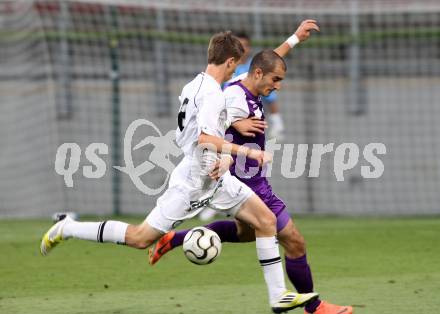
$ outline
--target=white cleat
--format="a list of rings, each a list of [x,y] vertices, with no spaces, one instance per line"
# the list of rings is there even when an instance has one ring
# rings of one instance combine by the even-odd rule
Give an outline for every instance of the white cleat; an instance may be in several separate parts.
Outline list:
[[[305,294],[295,293],[290,291],[286,291],[279,299],[276,303],[272,305],[272,309],[273,313],[283,313],[289,311],[298,307],[303,307],[307,304],[315,300],[319,297],[319,293],[303,293]]]
[[[44,256],[45,256],[57,245],[64,240],[62,234],[63,229],[66,223],[73,220],[68,216],[64,216],[66,217],[64,218],[53,225],[44,235],[41,241],[40,248],[40,253]]]

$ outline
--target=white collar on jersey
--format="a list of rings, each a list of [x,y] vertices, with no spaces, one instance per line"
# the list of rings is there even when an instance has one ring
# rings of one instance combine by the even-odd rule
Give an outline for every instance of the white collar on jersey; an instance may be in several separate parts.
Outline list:
[[[249,72],[244,72],[246,73],[243,73],[237,76],[232,78],[225,83],[231,84],[235,82],[240,81],[247,77],[248,73]]]
[[[220,84],[216,81],[214,77],[205,72],[201,72],[200,74],[205,77],[214,82],[215,82],[215,83],[219,88],[221,91],[221,84]]]

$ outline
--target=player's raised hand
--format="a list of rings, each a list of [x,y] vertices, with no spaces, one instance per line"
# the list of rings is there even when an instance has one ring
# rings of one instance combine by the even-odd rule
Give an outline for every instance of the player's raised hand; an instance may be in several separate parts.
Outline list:
[[[298,44],[306,40],[310,37],[312,31],[320,31],[319,27],[316,20],[309,19],[303,21],[299,26],[294,34],[288,38],[279,46],[274,50],[279,56],[284,57],[286,56],[288,52]]]
[[[232,127],[238,131],[241,135],[249,137],[255,137],[256,133],[264,134],[265,129],[268,127],[266,121],[262,120],[259,118],[254,116],[254,117],[249,118],[236,121],[236,122],[232,123]]]
[[[300,42],[307,40],[310,36],[312,30],[319,32],[320,30],[316,20],[310,19],[302,21],[295,33],[295,34],[298,38]]]

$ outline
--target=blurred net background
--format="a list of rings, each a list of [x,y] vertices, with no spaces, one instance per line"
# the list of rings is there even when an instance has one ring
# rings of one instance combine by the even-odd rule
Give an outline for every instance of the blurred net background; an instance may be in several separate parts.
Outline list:
[[[322,31],[287,57],[288,72],[279,99],[286,129],[285,143],[300,144],[353,142],[359,145],[361,152],[359,165],[345,174],[345,181],[337,183],[333,170],[333,153],[323,156],[319,178],[284,178],[280,173],[281,154],[276,155],[271,181],[277,194],[286,201],[291,211],[305,213],[330,213],[354,215],[375,214],[383,215],[440,213],[440,106],[440,2],[436,0],[366,0],[180,1],[176,0],[16,1],[0,1],[0,216],[46,216],[59,210],[72,210],[82,214],[144,214],[153,207],[157,196],[148,196],[138,191],[128,176],[111,168],[124,165],[123,140],[126,129],[133,120],[143,118],[154,122],[163,133],[175,128],[179,103],[177,98],[183,85],[205,68],[207,42],[213,33],[227,29],[245,31],[251,35],[255,52],[262,48],[275,47],[294,31],[301,20],[311,17],[318,20]],[[54,171],[56,149],[65,142],[76,142],[82,149],[80,167],[73,177],[74,188],[67,188],[62,177]],[[363,147],[372,141],[386,144],[387,154],[380,157],[386,166],[380,179],[362,179],[360,170]],[[105,175],[98,179],[84,178],[81,167],[91,165],[84,155],[86,147],[95,141],[109,145],[108,155],[101,155],[108,167]],[[147,186],[158,187],[167,179],[165,170],[157,167],[141,177]],[[152,147],[132,153],[135,164],[145,161]],[[155,131],[144,127],[136,132],[134,144]]]

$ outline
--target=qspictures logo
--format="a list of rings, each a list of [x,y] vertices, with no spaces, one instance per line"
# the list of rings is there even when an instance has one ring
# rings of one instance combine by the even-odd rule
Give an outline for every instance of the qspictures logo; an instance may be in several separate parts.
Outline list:
[[[364,164],[360,167],[360,175],[366,179],[378,179],[383,175],[385,168],[381,157],[387,153],[386,146],[382,143],[369,143],[362,148],[354,143],[343,143],[336,146],[334,143],[320,144],[296,144],[297,153],[294,157],[295,144],[279,144],[273,139],[266,142],[265,151],[274,155],[281,154],[280,172],[282,177],[293,179],[303,177],[316,178],[320,177],[320,170],[323,157],[333,155],[333,171],[336,181],[341,182],[345,180],[344,173],[353,169],[360,163]],[[175,131],[171,130],[164,134],[160,130],[154,123],[145,119],[136,119],[128,126],[123,141],[123,154],[125,166],[113,165],[112,167],[128,176],[139,191],[150,196],[158,195],[166,188],[171,174],[176,166],[171,160],[170,156],[177,158],[183,154],[175,142]],[[76,143],[64,143],[58,147],[55,160],[55,172],[63,177],[66,187],[72,188],[74,184],[74,175],[79,171],[82,152],[80,145]],[[94,179],[102,178],[107,170],[107,165],[102,157],[109,154],[109,146],[104,143],[91,143],[86,148],[84,154],[90,164],[82,166],[82,174],[85,178]],[[245,158],[239,155],[234,165],[237,175],[249,178],[259,173],[259,167],[247,167]],[[149,187],[147,174],[158,166],[167,173],[163,183],[158,187]],[[140,127],[148,127],[154,130],[154,135],[145,136],[139,143],[133,145],[133,138]],[[146,160],[136,165],[132,153],[143,149],[147,145],[152,147]],[[267,164],[263,175],[271,178],[273,164]],[[307,159],[311,159],[308,168]],[[258,149],[257,145],[253,144],[252,147]],[[229,151],[229,147],[225,147],[225,151]]]

